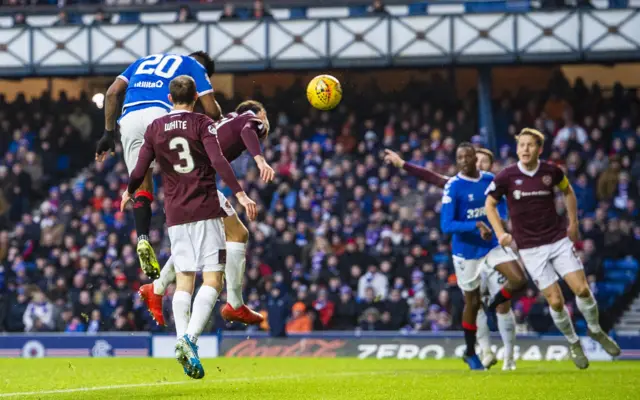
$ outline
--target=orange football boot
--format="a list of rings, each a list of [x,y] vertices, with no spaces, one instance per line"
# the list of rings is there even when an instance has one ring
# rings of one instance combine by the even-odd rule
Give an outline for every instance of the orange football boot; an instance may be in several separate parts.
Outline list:
[[[152,317],[157,324],[160,325],[166,326],[162,310],[162,302],[163,296],[154,293],[153,284],[146,284],[141,286],[139,290],[139,294],[145,303]]]
[[[240,322],[249,325],[259,324],[264,321],[264,317],[260,314],[252,310],[245,305],[244,304],[237,309],[235,309],[227,303],[221,310],[221,316],[226,320],[230,322]]]

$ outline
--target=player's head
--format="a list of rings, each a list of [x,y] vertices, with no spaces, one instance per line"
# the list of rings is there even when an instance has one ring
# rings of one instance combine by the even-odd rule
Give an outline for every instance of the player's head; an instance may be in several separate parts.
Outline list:
[[[490,171],[494,160],[494,154],[490,150],[483,148],[476,148],[476,156],[477,160],[476,165],[477,169],[484,171]]]
[[[197,99],[197,91],[195,82],[193,78],[186,75],[182,75],[173,79],[170,83],[169,88],[170,92],[169,97],[169,101],[175,106],[187,106],[193,108],[194,105]]]
[[[236,113],[241,114],[250,111],[254,113],[265,125],[265,137],[267,133],[268,135],[270,125],[267,117],[267,113],[262,103],[254,100],[246,100],[238,105],[236,108]]]
[[[470,176],[475,175],[477,171],[476,162],[477,162],[476,151],[475,147],[471,143],[467,142],[461,142],[457,148],[456,153],[456,164],[459,171],[465,175]]]
[[[213,59],[204,51],[198,51],[190,54],[189,56],[194,58],[206,69],[207,76],[211,77],[215,72],[215,63]]]
[[[537,130],[530,128],[525,128],[516,136],[517,144],[517,151],[518,159],[524,164],[537,163],[543,150],[545,138],[543,133]]]

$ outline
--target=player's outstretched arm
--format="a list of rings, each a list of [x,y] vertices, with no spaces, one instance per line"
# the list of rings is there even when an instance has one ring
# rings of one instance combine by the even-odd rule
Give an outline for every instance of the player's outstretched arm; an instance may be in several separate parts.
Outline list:
[[[579,231],[577,199],[574,190],[565,175],[561,182],[556,186],[563,192],[569,225],[567,229],[568,237],[574,242],[579,241]]]
[[[211,92],[199,97],[200,101],[204,110],[204,114],[216,121],[220,120],[222,116],[221,108],[219,104],[216,100],[213,92]]]
[[[105,102],[104,106],[105,112],[105,130],[103,136],[97,143],[96,150],[95,159],[100,162],[104,161],[109,153],[114,154],[115,150],[115,139],[116,119],[118,112],[120,96],[127,90],[128,83],[125,78],[117,77],[108,89],[105,95]]]
[[[247,150],[253,157],[260,172],[260,176],[263,181],[267,183],[272,181],[275,176],[275,172],[266,161],[262,153],[258,131],[265,129],[262,121],[251,120],[246,123],[241,132],[241,138]]]
[[[385,149],[385,154],[384,159],[386,163],[394,165],[397,168],[403,169],[412,175],[417,177],[422,180],[437,187],[444,188],[447,182],[450,178],[437,173],[425,168],[409,163],[404,160],[396,153],[389,149]]]
[[[213,167],[225,183],[232,191],[240,203],[245,209],[250,220],[254,220],[257,216],[257,208],[256,203],[249,198],[243,190],[235,175],[234,171],[228,161],[224,156],[217,137],[217,131],[212,122],[209,126],[204,129],[207,132],[201,132],[201,139]]]

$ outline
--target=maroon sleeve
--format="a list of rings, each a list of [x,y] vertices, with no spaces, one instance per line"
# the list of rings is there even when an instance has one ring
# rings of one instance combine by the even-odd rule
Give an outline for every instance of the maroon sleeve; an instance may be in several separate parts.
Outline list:
[[[217,131],[212,120],[210,118],[206,118],[203,122],[199,133],[203,144],[213,167],[225,183],[232,191],[235,194],[243,190],[236,177],[233,170],[228,161],[224,156],[217,136]]]
[[[551,167],[552,177],[552,186],[556,186],[560,184],[564,179],[565,178],[565,174],[561,168],[555,164],[549,163],[550,167]]]
[[[449,179],[449,177],[444,176],[424,168],[411,163],[405,162],[403,168],[406,171],[410,174],[417,177],[422,180],[428,183],[437,186],[443,189]]]
[[[251,119],[246,122],[243,128],[240,135],[243,142],[247,150],[251,154],[252,158],[262,154],[258,132],[265,127],[261,121],[255,119]]]
[[[146,174],[150,167],[152,162],[155,158],[155,154],[151,140],[152,132],[154,124],[150,124],[147,128],[144,137],[144,141],[140,149],[136,165],[130,176],[127,192],[134,193],[140,186],[142,184]]]
[[[502,197],[506,195],[508,191],[508,177],[505,169],[496,175],[490,185],[486,188],[485,194],[491,196],[495,199],[499,201]]]

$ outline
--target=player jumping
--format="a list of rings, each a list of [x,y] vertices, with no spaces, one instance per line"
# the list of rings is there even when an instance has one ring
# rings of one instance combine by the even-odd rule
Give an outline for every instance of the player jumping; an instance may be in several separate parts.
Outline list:
[[[146,128],[157,118],[164,116],[172,109],[167,99],[169,94],[169,85],[174,76],[189,75],[195,80],[198,95],[205,114],[216,120],[221,116],[221,110],[215,99],[210,79],[215,70],[215,64],[206,52],[199,51],[186,56],[171,54],[157,54],[142,58],[130,65],[122,74],[117,77],[106,92],[105,107],[105,131],[96,148],[96,161],[103,162],[109,153],[114,154],[116,135],[116,118],[120,94],[125,94],[121,117],[118,121],[123,149],[124,161],[130,174],[135,166],[142,143]],[[160,267],[148,237],[151,219],[151,204],[153,200],[153,187],[151,169],[146,174],[143,182],[136,192],[134,200],[134,211],[135,225],[138,237],[137,251],[142,269],[146,275],[153,279],[159,278]]]
[[[125,206],[142,183],[154,159],[159,162],[165,187],[165,210],[173,260],[175,265],[177,285],[173,300],[173,309],[177,332],[176,357],[190,377],[200,380],[204,375],[204,370],[198,356],[196,343],[209,318],[222,287],[223,273],[226,255],[223,219],[228,215],[219,202],[215,180],[216,171],[231,189],[239,201],[245,208],[250,219],[255,219],[257,212],[256,204],[244,193],[229,163],[222,153],[214,123],[208,116],[192,112],[197,98],[197,86],[193,78],[185,75],[171,80],[169,100],[175,105],[170,114],[153,121],[146,130],[135,167],[132,171],[127,191],[123,195],[121,209]],[[203,283],[194,299],[193,312],[190,318],[191,299],[194,288],[195,274],[198,270],[203,272]]]
[[[515,333],[516,329],[515,315],[512,310],[511,301],[507,301],[498,305],[496,309],[498,329],[504,344],[503,370],[515,370],[514,349],[516,337]],[[386,163],[391,164],[406,171],[410,174],[443,189],[450,177],[444,176],[422,167],[406,162],[396,153],[387,149],[384,158]],[[480,346],[482,364],[488,369],[497,363],[496,354],[491,350],[490,331],[485,312],[479,308],[476,324],[477,328],[477,341]],[[496,270],[488,271],[484,270],[481,274],[481,294],[489,293],[490,296],[495,296],[504,289],[508,298],[512,292],[511,288],[505,285],[507,281],[506,277]],[[492,166],[494,155],[489,149],[476,149],[477,167],[480,171],[489,172]]]
[[[260,176],[264,182],[270,182],[274,177],[274,172],[262,155],[260,140],[267,137],[269,129],[269,123],[266,112],[262,104],[256,101],[249,100],[238,105],[235,113],[231,113],[215,124],[218,134],[218,139],[224,155],[230,162],[236,159],[246,150],[252,155],[260,171]],[[223,209],[228,214],[224,217],[227,257],[225,271],[225,275],[227,286],[227,303],[223,308],[221,313],[224,319],[249,324],[259,324],[264,320],[263,316],[247,307],[243,302],[242,289],[242,280],[244,276],[246,257],[246,248],[249,235],[248,231],[222,193],[218,191],[218,196]],[[162,297],[167,286],[175,280],[173,257],[167,261],[160,274],[160,277],[151,284],[144,285],[140,288],[140,292],[150,312],[158,324],[164,325],[164,318],[162,312]]]
[[[497,175],[487,191],[489,195],[486,200],[487,216],[502,246],[509,246],[513,236],[505,231],[496,207],[499,201],[506,196],[515,239],[525,267],[537,286],[541,290],[550,306],[550,314],[555,324],[570,343],[570,355],[577,368],[584,369],[589,365],[565,304],[561,289],[558,283],[558,275],[562,277],[576,297],[576,304],[587,322],[589,336],[600,344],[607,353],[614,357],[620,355],[620,347],[600,328],[597,302],[591,292],[585,276],[582,264],[575,252],[573,242],[578,241],[579,231],[576,196],[567,178],[559,167],[539,159],[544,143],[544,135],[537,130],[524,128],[517,137],[517,153],[519,162],[506,168]],[[556,212],[554,186],[563,193],[569,222]]]

